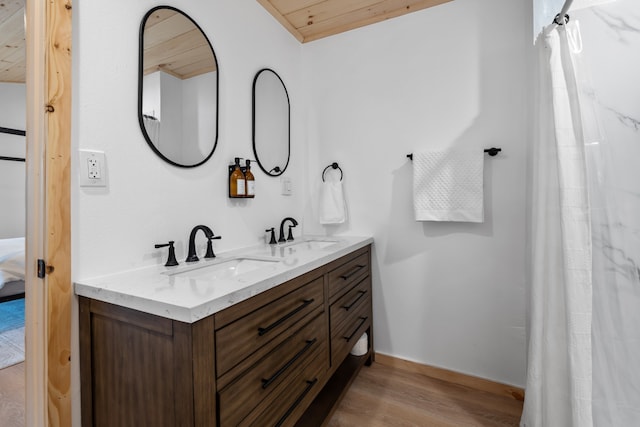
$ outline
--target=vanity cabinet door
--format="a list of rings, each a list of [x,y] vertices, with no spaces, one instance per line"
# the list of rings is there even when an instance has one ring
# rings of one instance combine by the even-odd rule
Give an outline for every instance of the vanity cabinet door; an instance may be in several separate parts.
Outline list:
[[[209,426],[215,424],[215,378],[206,372],[213,372],[213,318],[207,318],[193,324],[189,324],[86,298],[80,296],[80,350],[82,423],[83,427],[142,426]],[[198,350],[205,347],[210,350],[204,353]]]

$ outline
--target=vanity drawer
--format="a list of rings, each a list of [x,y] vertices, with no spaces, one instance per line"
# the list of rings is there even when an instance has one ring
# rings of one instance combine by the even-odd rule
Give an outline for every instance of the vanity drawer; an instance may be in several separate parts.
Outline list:
[[[215,335],[216,345],[216,368],[217,376],[220,377],[253,353],[258,352],[258,357],[264,355],[289,336],[295,329],[295,324],[312,313],[321,313],[324,308],[324,294],[323,279],[320,277],[263,306],[216,331]],[[261,298],[260,294],[253,298]]]
[[[368,329],[371,324],[371,297],[367,296],[361,305],[351,313],[349,313],[347,317],[341,324],[336,327],[332,326],[331,354],[332,366],[336,366],[340,364],[349,353],[362,334]]]
[[[329,294],[330,298],[347,289],[353,283],[369,274],[370,268],[369,252],[366,251],[329,272]]]
[[[290,382],[301,372],[306,371],[311,361],[318,356],[324,361],[324,369],[327,370],[327,334],[326,317],[319,315],[262,359],[253,367],[218,393],[220,424],[224,426],[229,425],[237,425],[264,400],[267,399],[262,405],[271,405],[280,391],[290,388]]]
[[[332,330],[339,328],[344,321],[349,318],[349,315],[359,310],[362,305],[370,299],[371,285],[371,281],[370,277],[366,277],[355,285],[331,305],[330,310],[330,323]]]
[[[319,356],[301,370],[283,387],[274,394],[275,398],[260,404],[253,413],[243,420],[240,426],[244,427],[255,426],[275,426],[282,427],[295,425],[300,416],[322,388],[328,367],[328,358],[323,354]]]

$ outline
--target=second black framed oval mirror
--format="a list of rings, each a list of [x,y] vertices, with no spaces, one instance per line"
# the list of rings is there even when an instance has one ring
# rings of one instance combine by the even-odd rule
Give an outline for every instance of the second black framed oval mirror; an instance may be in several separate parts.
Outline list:
[[[253,150],[258,164],[265,173],[271,176],[278,176],[285,172],[288,165],[290,156],[290,105],[288,93],[282,80],[275,71],[266,68],[259,71],[254,78],[253,87]]]
[[[152,9],[145,14],[140,27],[139,56],[138,113],[141,130],[148,144],[156,154],[169,163],[181,167],[195,167],[204,163],[212,156],[217,144],[218,132],[218,64],[211,43],[197,23],[182,11],[171,6],[160,6]]]

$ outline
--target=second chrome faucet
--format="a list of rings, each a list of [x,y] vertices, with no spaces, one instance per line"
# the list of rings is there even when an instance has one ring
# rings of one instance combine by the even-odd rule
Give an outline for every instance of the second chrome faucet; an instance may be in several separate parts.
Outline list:
[[[196,254],[196,250],[195,239],[198,231],[202,230],[207,238],[207,247],[206,252],[204,258],[215,258],[212,246],[212,240],[216,240],[221,239],[221,236],[215,236],[212,230],[208,226],[204,225],[196,225],[192,230],[189,237],[188,252],[185,262],[194,262],[200,260]]]

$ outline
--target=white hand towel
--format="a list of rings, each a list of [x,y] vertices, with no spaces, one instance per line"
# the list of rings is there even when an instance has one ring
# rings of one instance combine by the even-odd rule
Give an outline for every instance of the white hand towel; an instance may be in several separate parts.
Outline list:
[[[327,181],[322,183],[320,193],[320,207],[319,219],[321,224],[338,224],[346,222],[346,203],[344,197],[343,189],[341,181]]]
[[[413,188],[415,221],[448,221],[471,222],[483,222],[483,176],[484,152],[480,149],[473,150],[449,150],[414,153],[413,158]]]

